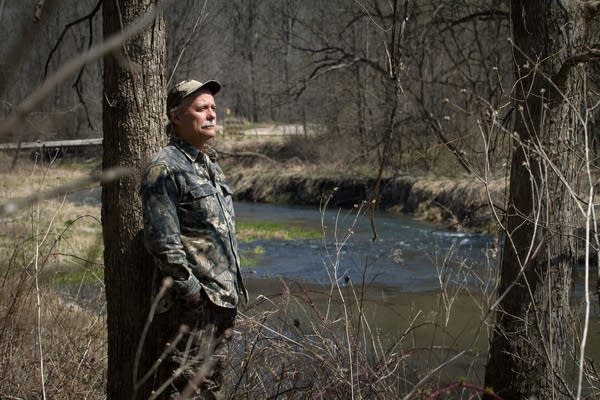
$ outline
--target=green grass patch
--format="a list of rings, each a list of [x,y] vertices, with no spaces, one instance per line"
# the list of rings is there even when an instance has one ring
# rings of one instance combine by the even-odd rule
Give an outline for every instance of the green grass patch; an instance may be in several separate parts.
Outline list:
[[[265,250],[262,246],[256,246],[248,250],[242,251],[240,255],[240,261],[242,268],[253,267],[257,265],[260,256],[264,254]]]
[[[238,240],[245,243],[260,240],[300,240],[317,239],[322,237],[322,232],[318,230],[312,230],[299,226],[291,226],[279,223],[262,221],[258,222],[241,221],[237,221],[236,226]]]
[[[83,283],[87,284],[92,283],[102,283],[104,279],[104,273],[102,266],[99,266],[62,269],[52,273],[51,281],[55,284],[61,286],[70,285],[74,285]]]

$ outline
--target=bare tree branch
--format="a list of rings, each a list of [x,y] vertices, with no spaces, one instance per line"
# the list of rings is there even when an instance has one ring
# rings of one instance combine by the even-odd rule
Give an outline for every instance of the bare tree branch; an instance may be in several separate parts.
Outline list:
[[[34,17],[34,24],[26,24],[19,34],[20,39],[18,40],[12,45],[5,58],[5,64],[2,73],[0,73],[0,94],[4,94],[6,87],[9,83],[11,77],[14,72],[19,70],[22,60],[27,53],[24,49],[28,49],[31,43],[37,39],[37,36],[40,32],[42,25],[39,20]],[[46,10],[55,8],[59,0],[45,0],[45,4]]]
[[[57,51],[64,37],[69,30],[73,27],[84,21],[88,21],[89,25],[90,35],[88,48],[90,48],[92,44],[93,37],[92,32],[92,20],[101,7],[103,0],[99,0],[99,1],[92,11],[88,14],[66,25],[48,56],[45,64],[43,78],[46,79],[48,73],[49,63],[51,62],[53,54]]]
[[[108,38],[102,43],[93,47],[84,53],[67,62],[50,77],[45,80],[40,87],[25,99],[8,118],[0,122],[0,137],[8,133],[18,125],[23,122],[25,116],[35,109],[38,104],[50,94],[58,84],[69,78],[72,74],[80,69],[85,65],[104,55],[120,48],[127,39],[141,32],[154,20],[160,9],[165,6],[165,2],[159,6],[149,8],[148,12],[133,24],[127,27],[120,33]]]
[[[559,88],[562,88],[568,76],[568,74],[573,67],[579,64],[587,63],[596,61],[600,60],[600,43],[592,45],[587,51],[582,53],[576,54],[566,59],[563,63],[560,69],[556,75],[552,78],[552,82]],[[600,0],[598,3],[600,4]]]
[[[453,26],[457,25],[474,20],[484,20],[482,21],[500,18],[505,19],[509,19],[509,14],[507,11],[499,10],[488,10],[474,13],[452,21],[449,21],[449,24]]]
[[[99,1],[90,13],[66,25],[48,56],[45,64],[43,78],[46,79],[48,72],[49,65],[54,54],[58,49],[67,32],[73,27],[82,22],[88,21],[89,36],[88,41],[88,49],[92,47],[93,41],[93,18],[98,12],[102,4],[103,0],[99,0]],[[81,104],[83,105],[87,121],[88,121],[88,126],[93,129],[93,125],[91,121],[87,105],[82,95],[79,84],[81,80],[85,66],[82,66],[76,79],[72,87],[74,88]]]
[[[19,210],[35,203],[39,201],[54,198],[79,191],[85,189],[97,186],[101,184],[111,182],[132,173],[132,168],[115,167],[110,169],[105,170],[100,173],[94,173],[89,176],[73,182],[58,187],[48,191],[35,193],[22,199],[12,200],[0,205],[0,217],[2,217],[13,214]]]
[[[433,132],[438,136],[440,143],[446,147],[455,157],[460,164],[470,176],[473,172],[472,168],[470,165],[463,152],[453,144],[453,142],[446,137],[443,129],[440,122],[435,118],[431,116],[425,116],[425,120],[429,122],[428,124]]]
[[[207,0],[205,0],[201,11],[196,19],[195,23],[191,31],[181,49],[171,73],[167,81],[167,88],[171,85],[172,80],[179,65],[182,57],[193,37],[199,25],[205,21],[208,15],[207,11],[206,13]]]

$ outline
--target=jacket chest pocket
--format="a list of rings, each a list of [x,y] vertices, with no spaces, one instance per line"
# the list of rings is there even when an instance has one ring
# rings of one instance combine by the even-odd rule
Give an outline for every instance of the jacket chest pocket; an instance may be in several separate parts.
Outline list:
[[[201,184],[192,188],[192,189],[185,193],[179,205],[180,220],[182,231],[186,227],[194,228],[201,227],[205,224],[213,224],[219,221],[222,214],[218,198],[218,192],[211,184]]]

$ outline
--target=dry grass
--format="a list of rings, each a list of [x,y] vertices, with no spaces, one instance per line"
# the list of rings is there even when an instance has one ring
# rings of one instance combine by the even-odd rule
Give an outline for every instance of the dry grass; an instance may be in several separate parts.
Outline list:
[[[474,178],[462,179],[446,179],[438,177],[416,179],[412,185],[408,203],[416,205],[415,215],[427,221],[442,222],[450,228],[460,230],[468,229],[476,231],[491,232],[496,232],[496,223],[491,212],[490,201],[498,207],[502,207],[505,203],[505,179],[494,179],[484,184]],[[501,208],[497,208],[496,212],[500,213]]]
[[[439,388],[462,377],[467,382],[478,384],[481,380],[479,365],[486,348],[480,332],[466,334],[465,324],[454,310],[461,306],[457,296],[446,288],[440,288],[444,294],[427,294],[421,297],[427,305],[395,299],[404,305],[402,311],[388,310],[385,301],[369,299],[367,288],[344,281],[338,276],[339,256],[346,238],[340,237],[338,242],[329,244],[330,260],[324,267],[331,272],[331,287],[316,292],[301,286],[283,285],[280,294],[259,297],[249,308],[242,310],[238,323],[237,350],[231,354],[227,375],[232,399],[376,398],[380,399],[425,398]],[[99,207],[76,204],[62,198],[42,201],[1,220],[0,252],[2,291],[0,295],[0,398],[52,398],[101,399],[105,398],[106,364],[106,323],[104,313],[104,293],[100,275],[102,270]],[[44,168],[25,163],[12,172],[0,174],[4,200],[19,198],[36,191],[48,190],[66,181],[84,176],[90,170],[61,165]],[[469,316],[484,310],[487,299],[477,298],[478,304],[467,306]],[[455,367],[449,374],[442,373],[448,365]],[[378,326],[376,321],[389,321],[387,326]],[[457,328],[447,323],[448,319],[457,321]],[[456,355],[462,364],[456,368]],[[463,299],[476,298],[466,293]],[[472,347],[479,340],[480,348]]]
[[[100,313],[85,309],[75,303],[65,301],[62,294],[55,291],[51,288],[44,288],[39,291],[40,303],[38,307],[34,285],[26,278],[21,277],[18,281],[18,290],[4,291],[0,299],[3,311],[0,319],[2,334],[0,345],[0,398],[41,398],[44,390],[48,398],[65,398],[104,399],[106,362],[105,317]],[[38,311],[42,312],[40,319],[36,317]],[[44,371],[44,383],[40,376]]]
[[[238,351],[232,353],[228,373],[232,398],[264,399],[269,398],[303,399],[308,398],[365,398],[398,399],[417,387],[416,395],[423,397],[438,385],[436,381],[419,383],[433,369],[456,353],[452,346],[436,347],[433,340],[423,343],[422,338],[431,336],[431,326],[446,343],[455,344],[457,335],[437,328],[440,307],[424,314],[418,309],[405,312],[403,327],[381,329],[375,325],[372,317],[379,312],[365,296],[366,291],[343,284],[335,277],[338,264],[324,265],[332,271],[332,287],[322,296],[301,287],[293,289],[285,285],[281,294],[268,297],[263,296],[239,317]],[[0,243],[3,292],[0,296],[0,398],[57,398],[100,399],[105,397],[106,343],[103,290],[100,278],[101,267],[99,207],[73,204],[63,198],[42,201],[1,220],[3,228]],[[26,164],[11,173],[0,174],[0,183],[5,188],[4,199],[18,198],[34,191],[51,189],[62,181],[82,177],[87,171],[61,166],[38,168]]]
[[[58,398],[101,399],[105,397],[106,343],[103,286],[97,275],[101,269],[99,208],[94,206],[74,205],[63,198],[42,201],[1,219],[0,254],[2,289],[0,296],[0,398]],[[24,162],[9,172],[4,170],[0,176],[2,191],[2,201],[18,199],[34,193],[51,189],[67,181],[83,176],[88,172],[70,168],[42,166]],[[67,285],[61,277],[73,275]],[[72,275],[73,270],[85,272]]]
[[[284,284],[281,294],[259,297],[250,309],[243,311],[238,321],[239,338],[238,351],[232,354],[228,379],[232,398],[265,399],[425,399],[439,388],[460,380],[471,383],[475,389],[481,385],[486,348],[486,331],[479,329],[477,308],[466,294],[445,309],[441,295],[433,293],[394,299],[395,304],[385,304],[384,299],[371,299],[366,288],[346,284],[316,291],[305,286]],[[443,323],[448,312],[447,318],[453,320],[447,325]],[[475,393],[472,399],[480,398]]]

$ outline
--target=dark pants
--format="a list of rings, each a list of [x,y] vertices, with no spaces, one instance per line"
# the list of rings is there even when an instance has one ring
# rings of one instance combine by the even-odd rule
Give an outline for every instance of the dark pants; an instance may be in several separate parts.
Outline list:
[[[158,369],[154,388],[155,392],[160,392],[158,399],[220,399],[219,393],[223,383],[223,362],[228,352],[233,334],[233,329],[237,310],[220,307],[211,302],[203,290],[199,307],[190,308],[182,304],[173,305],[167,312],[157,315],[154,321],[158,342],[157,350],[163,350],[163,361]],[[168,347],[172,344],[173,348],[167,352]]]

